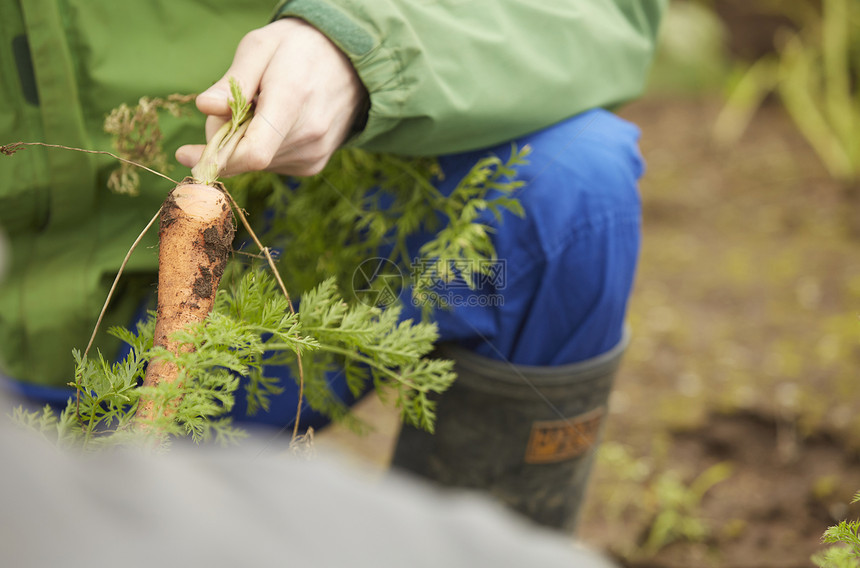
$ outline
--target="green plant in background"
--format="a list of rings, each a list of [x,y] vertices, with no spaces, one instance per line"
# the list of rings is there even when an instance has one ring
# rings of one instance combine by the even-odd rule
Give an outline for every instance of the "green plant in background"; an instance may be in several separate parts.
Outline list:
[[[633,506],[636,510],[632,513],[639,516],[644,510],[646,483],[653,475],[654,467],[653,461],[643,457],[635,457],[628,446],[617,442],[605,441],[600,446],[597,453],[599,471],[606,472],[610,479],[597,487],[606,487],[606,494],[601,496],[601,509],[607,518],[613,521],[618,521],[621,517],[630,513],[628,509]]]
[[[722,85],[730,68],[730,64],[725,46],[726,28],[706,1],[672,1],[669,5],[661,24],[654,64],[649,76],[648,89],[650,93],[697,93],[717,88]]]
[[[823,535],[822,542],[833,545],[812,557],[813,562],[820,568],[860,568],[860,520],[848,521],[844,520],[836,525],[829,527]],[[852,499],[851,504],[860,502],[860,491]]]
[[[833,177],[850,186],[860,177],[860,92],[851,76],[860,76],[860,34],[855,33],[860,25],[860,11],[852,0],[823,0],[820,11],[813,9],[810,3],[804,11],[795,6],[784,8],[787,14],[799,18],[800,31],[784,29],[778,42],[776,54],[764,57],[750,65],[730,90],[726,104],[714,126],[714,136],[718,143],[730,144],[738,139],[768,94],[776,93],[794,123],[813,148]]]
[[[683,476],[677,471],[656,466],[666,456],[660,457],[661,451],[658,447],[656,459],[633,456],[627,446],[614,442],[605,442],[598,452],[600,466],[603,471],[609,472],[609,479],[602,485],[606,487],[606,495],[601,496],[602,507],[608,519],[616,521],[623,516],[636,518],[647,527],[641,539],[637,542],[627,544],[627,550],[619,551],[628,558],[651,557],[670,544],[677,541],[700,542],[710,537],[711,529],[701,514],[701,503],[706,493],[717,484],[729,478],[732,473],[732,465],[726,462],[717,463],[701,473],[689,483],[683,482]]]
[[[669,471],[661,473],[652,483],[656,512],[641,550],[647,555],[653,555],[667,545],[679,540],[698,542],[705,540],[710,535],[710,528],[699,512],[704,495],[715,485],[729,478],[732,472],[731,464],[721,462],[710,467],[700,474],[690,484],[685,484],[675,472]]]

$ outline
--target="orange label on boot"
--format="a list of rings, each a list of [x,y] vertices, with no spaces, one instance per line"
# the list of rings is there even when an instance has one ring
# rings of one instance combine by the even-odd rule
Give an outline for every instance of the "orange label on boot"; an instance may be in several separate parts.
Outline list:
[[[535,421],[532,425],[531,433],[525,455],[525,462],[534,464],[559,462],[575,458],[583,454],[595,444],[606,408],[601,407],[578,416],[568,419],[549,421]]]

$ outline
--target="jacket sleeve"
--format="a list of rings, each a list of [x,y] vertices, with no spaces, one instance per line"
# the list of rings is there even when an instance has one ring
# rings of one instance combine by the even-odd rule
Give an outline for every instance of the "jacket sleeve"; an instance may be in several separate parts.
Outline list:
[[[276,9],[276,17],[300,17],[323,32],[348,55],[370,94],[370,110],[364,131],[351,143],[370,150],[419,155],[452,153],[490,146],[542,128],[594,107],[612,107],[641,94],[653,53],[659,20],[666,0],[365,0],[284,0]]]

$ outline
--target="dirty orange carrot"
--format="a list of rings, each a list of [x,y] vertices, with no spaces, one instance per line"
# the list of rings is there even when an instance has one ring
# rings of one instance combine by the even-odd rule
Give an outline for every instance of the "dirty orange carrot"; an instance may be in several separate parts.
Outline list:
[[[159,240],[158,297],[154,344],[175,353],[190,348],[173,339],[173,335],[190,324],[202,322],[210,313],[214,305],[216,293],[231,250],[234,231],[232,211],[227,196],[218,186],[194,183],[193,179],[188,178],[169,194],[162,207],[160,219]],[[176,382],[179,371],[173,363],[156,359],[149,363],[144,382],[144,386],[156,386],[164,382]],[[153,400],[141,399],[136,416],[141,423],[154,420]]]
[[[175,354],[191,348],[174,339],[174,334],[189,325],[204,321],[213,308],[217,291],[232,245],[234,230],[230,197],[217,179],[247,129],[251,115],[250,103],[246,101],[237,83],[231,80],[232,99],[230,104],[233,115],[209,141],[198,163],[192,170],[192,175],[174,188],[163,203],[160,216],[158,297],[154,345],[163,347]],[[144,381],[145,387],[177,382],[179,369],[168,361],[155,359],[149,363]],[[153,400],[142,396],[137,409],[137,425],[145,428],[157,418]],[[170,401],[175,406],[180,401]]]

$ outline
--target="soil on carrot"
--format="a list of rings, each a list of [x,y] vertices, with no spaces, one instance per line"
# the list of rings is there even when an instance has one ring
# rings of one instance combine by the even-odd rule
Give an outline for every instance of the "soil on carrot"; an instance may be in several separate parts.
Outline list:
[[[810,555],[821,549],[820,538],[825,528],[843,518],[860,518],[860,507],[847,505],[860,486],[860,403],[856,379],[860,361],[860,243],[846,225],[844,190],[827,176],[818,159],[779,107],[764,107],[739,142],[728,149],[713,144],[709,129],[721,105],[715,99],[647,98],[624,109],[621,114],[642,128],[642,150],[649,167],[641,186],[644,222],[643,249],[629,316],[634,335],[610,401],[610,417],[579,530],[579,537],[615,556],[622,565],[640,567],[811,567]],[[384,469],[389,461],[397,431],[396,413],[368,398],[358,412],[375,430],[361,438],[336,427],[317,433],[316,442],[321,449],[337,449]],[[704,484],[702,475],[716,464],[725,464],[726,476]]]
[[[161,209],[159,217],[159,231],[160,229],[159,237],[161,237],[161,230],[162,232],[175,222],[177,213],[175,212],[178,208],[174,197],[172,193],[169,193],[166,197]]]
[[[213,274],[205,265],[199,265],[198,268],[200,275],[193,283],[192,289],[196,298],[201,299],[212,297],[213,289],[213,283],[214,279]]]

